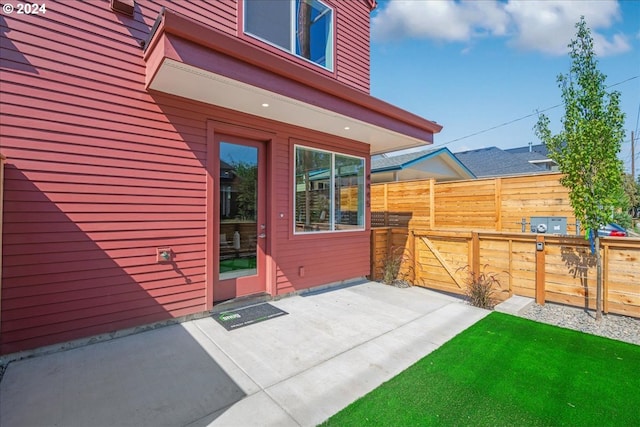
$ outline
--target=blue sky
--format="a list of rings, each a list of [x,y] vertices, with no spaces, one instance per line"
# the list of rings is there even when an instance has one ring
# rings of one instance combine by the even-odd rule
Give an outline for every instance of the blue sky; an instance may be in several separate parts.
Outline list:
[[[600,69],[607,77],[606,84],[621,93],[621,107],[626,116],[625,129],[627,134],[619,157],[624,160],[626,171],[630,173],[631,155],[631,131],[635,129],[636,175],[640,173],[640,148],[638,122],[640,111],[640,1],[606,1],[584,0],[555,1],[515,0],[504,1],[484,0],[466,2],[441,0],[380,0],[372,16],[371,66],[371,94],[377,97],[444,126],[443,131],[435,136],[435,146],[445,146],[454,152],[491,146],[508,148],[540,143],[533,131],[539,110],[551,118],[553,132],[558,132],[564,111],[556,79],[558,74],[567,73],[570,62],[567,45],[575,35],[575,24],[583,14],[593,36]]]

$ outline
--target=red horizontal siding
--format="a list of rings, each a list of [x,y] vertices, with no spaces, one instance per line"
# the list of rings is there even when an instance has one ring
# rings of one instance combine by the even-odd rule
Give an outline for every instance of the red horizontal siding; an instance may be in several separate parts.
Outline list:
[[[204,180],[202,176],[187,174],[181,174],[178,172],[167,171],[161,172],[154,172],[153,169],[136,169],[135,167],[127,168],[121,167],[117,168],[106,166],[99,166],[99,161],[92,165],[76,163],[54,163],[44,160],[24,160],[20,162],[25,171],[37,170],[46,171],[58,171],[62,173],[75,173],[78,175],[88,175],[111,176],[115,173],[119,177],[170,180],[176,180],[184,182],[198,183],[202,183]],[[110,203],[117,202],[122,203],[122,199],[114,200],[103,200]],[[73,199],[63,200],[56,200],[60,202],[73,202],[77,200]],[[24,147],[27,141],[21,141]]]
[[[174,317],[186,315],[197,311],[198,305],[194,306],[190,301],[181,301],[176,303],[168,304],[164,307],[159,306],[137,307],[126,310],[116,310],[104,316],[94,316],[58,323],[8,332],[4,332],[3,339],[10,344],[4,345],[7,352],[18,351],[27,348],[32,348],[50,344],[98,334],[137,326],[148,323],[167,320],[167,312]]]
[[[286,246],[286,250],[280,250],[278,266],[280,273],[278,280],[278,289],[283,291],[290,288],[297,290],[350,278],[361,277],[368,274],[369,258],[369,239],[366,233],[342,233],[342,236],[334,236],[322,239],[311,239],[307,242],[295,242],[295,238]],[[304,267],[304,277],[299,276],[299,267]]]
[[[369,94],[370,91],[370,10],[365,1],[344,1],[339,3],[339,9],[337,14],[336,45],[337,79]]]
[[[261,41],[251,36],[241,34],[242,28],[238,33],[244,40],[276,55],[287,59],[324,76],[329,76],[353,88],[369,93],[369,28],[370,8],[364,1],[348,0],[324,1],[332,7],[336,15],[335,44],[335,62],[333,71],[329,71],[301,58],[295,56],[288,52]],[[350,44],[354,42],[366,47],[366,49],[353,49]],[[240,3],[244,0],[236,0]],[[362,64],[367,64],[363,68]]]
[[[49,300],[40,297],[44,295],[49,295],[61,292],[70,292],[66,295],[71,296],[80,289],[91,288],[104,288],[114,292],[123,288],[130,289],[132,281],[130,276],[121,274],[115,269],[104,269],[87,272],[67,272],[47,278],[40,275],[32,275],[26,280],[21,280],[20,287],[12,287],[5,289],[9,295],[2,298],[23,300],[29,298],[30,302],[16,302],[15,306],[25,305],[42,304]],[[143,290],[154,286],[162,287],[162,283],[167,283],[173,280],[180,280],[184,282],[186,277],[193,283],[199,283],[193,277],[204,277],[199,266],[188,269],[181,269],[181,274],[176,276],[175,271],[167,270],[152,274],[137,274],[135,283]]]
[[[7,256],[18,255],[22,256],[30,254],[40,254],[61,253],[69,249],[66,242],[54,242],[52,243],[42,244],[36,247],[26,244],[16,244],[9,247],[10,251],[3,254]],[[187,236],[179,238],[173,238],[173,246],[178,248],[183,246],[188,247],[199,244],[201,240],[200,236],[193,237]],[[147,247],[154,248],[162,246],[162,236],[155,239],[146,239],[144,242],[137,246],[129,244],[124,250],[136,250]],[[111,255],[118,252],[113,252],[122,248],[122,242],[114,241],[104,241],[100,243],[99,252],[107,251]],[[96,248],[93,242],[80,242],[73,245],[75,250],[69,253],[81,252],[86,253]]]
[[[130,289],[130,284],[118,281],[118,278],[97,278],[91,287],[81,286],[81,282],[66,281],[57,285],[56,292],[48,294],[48,303],[52,303],[77,299],[85,299],[103,297],[106,295],[119,294],[123,293]],[[39,306],[42,304],[35,304],[36,299],[29,297],[40,294],[38,286],[31,286],[26,288],[13,288],[9,289],[10,299],[7,309],[16,310],[24,307]],[[185,278],[171,277],[170,278],[154,280],[150,282],[139,282],[140,288],[148,291],[156,289],[159,290],[185,285]],[[195,286],[203,287],[204,275],[199,276],[193,275],[193,280],[189,283]]]
[[[10,22],[13,47],[37,73],[27,73],[9,63],[3,74],[2,129],[3,151],[12,160],[7,171],[4,241],[2,344],[3,353],[121,328],[204,310],[204,296],[205,128],[204,119],[192,119],[193,113],[174,109],[179,115],[166,114],[144,90],[144,67],[139,46],[108,7],[108,3],[76,3],[77,10],[54,2],[48,9],[50,25],[30,24],[26,20]],[[156,264],[156,247],[170,246],[177,252],[174,265]]]
[[[145,69],[138,41],[145,38],[162,5],[231,34],[236,34],[236,0],[171,3],[139,0],[134,20],[111,12],[108,2],[47,2],[47,14],[38,21],[5,16],[7,31],[3,31],[2,85],[0,133],[2,154],[7,155],[4,188],[2,303],[0,354],[7,353],[205,311],[206,274],[206,121],[211,119],[279,134],[272,147],[275,160],[268,170],[274,183],[270,211],[287,213],[285,222],[274,220],[273,250],[278,273],[277,289],[282,292],[365,275],[369,269],[367,233],[345,233],[329,237],[292,236],[290,217],[293,174],[290,169],[293,140],[326,149],[367,156],[369,146],[164,95],[144,91]],[[347,55],[368,55],[367,44],[341,30],[338,43],[357,43],[352,47],[340,47],[338,70],[345,70],[341,79],[364,90],[368,85],[368,69]],[[171,264],[156,263],[156,248],[170,246],[176,256]],[[361,5],[345,7],[338,1],[339,18],[343,23],[343,14],[362,14]],[[352,20],[361,30],[368,21],[366,17]],[[297,277],[298,266],[305,266],[305,277]]]
[[[111,213],[105,214],[101,212],[95,213],[83,213],[67,213],[67,218],[75,223],[84,223],[99,222],[104,221],[106,217],[111,222],[132,222],[132,215],[129,213]],[[202,212],[196,212],[190,213],[186,212],[174,213],[163,213],[154,212],[143,215],[146,221],[155,221],[160,222],[176,220],[197,221],[202,219]],[[24,212],[20,213],[12,212],[6,216],[8,222],[19,223],[37,223],[42,221],[42,214],[38,212]],[[176,190],[167,190],[174,193]],[[55,222],[54,218],[51,222]]]
[[[237,33],[237,0],[210,0],[212,1],[194,2],[185,2],[179,5],[170,5],[169,7],[193,19],[233,35]]]
[[[202,213],[203,209],[202,206],[168,205],[142,205],[138,204],[134,205],[118,204],[113,203],[100,205],[94,204],[90,205],[77,203],[58,203],[54,206],[49,203],[33,203],[28,205],[21,203],[5,203],[5,212],[42,212],[42,213],[61,210],[65,212],[79,212],[128,213],[133,215],[150,213],[159,213],[163,212],[178,213],[186,212],[190,213],[197,212]],[[153,191],[152,187],[149,191]]]
[[[68,295],[61,293],[50,295],[48,304],[40,304],[33,306],[25,306],[14,309],[10,306],[4,308],[8,311],[2,321],[8,322],[7,329],[12,331],[12,326],[23,328],[30,328],[34,325],[45,325],[51,323],[59,323],[71,320],[76,317],[96,316],[105,313],[110,313],[116,310],[126,310],[130,307],[146,307],[146,301],[149,296],[156,297],[159,303],[164,298],[171,302],[175,302],[170,296],[176,295],[183,300],[189,300],[203,297],[202,283],[196,283],[156,289],[121,291],[116,294],[105,292],[104,288],[85,291],[75,291],[73,295]]]
[[[277,243],[277,272],[276,285],[279,293],[285,293],[333,282],[364,276],[369,273],[369,232],[348,232],[311,235],[294,235],[292,221],[279,221],[276,229]],[[288,143],[279,145],[276,150],[276,157],[281,160],[276,172],[278,211],[293,212],[293,205],[291,184],[293,177],[290,167],[294,144],[334,151],[368,158],[369,146],[342,140],[310,138],[308,134],[301,135],[293,134]],[[299,267],[304,267],[304,277],[299,276]]]
[[[7,105],[14,105],[19,106],[20,101],[26,95],[33,100],[32,107],[36,110],[32,113],[32,117],[47,117],[47,119],[56,121],[56,117],[47,112],[57,112],[64,108],[63,114],[71,114],[75,116],[126,124],[131,124],[141,127],[140,131],[131,133],[142,133],[145,127],[172,132],[169,136],[173,136],[176,126],[192,128],[201,134],[204,129],[201,121],[188,117],[182,117],[159,111],[148,111],[133,107],[130,103],[118,105],[118,110],[114,113],[113,106],[115,102],[111,102],[112,109],[104,110],[108,106],[103,99],[99,100],[58,93],[57,92],[52,100],[52,92],[44,88],[40,89],[35,89],[27,87],[19,87],[14,88],[9,85],[3,89],[3,102]]]

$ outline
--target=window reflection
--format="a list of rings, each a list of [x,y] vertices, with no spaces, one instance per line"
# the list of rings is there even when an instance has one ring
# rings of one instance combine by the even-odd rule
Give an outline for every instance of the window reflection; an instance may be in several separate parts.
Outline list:
[[[364,176],[365,168],[364,159],[356,157],[343,155],[320,150],[316,150],[297,146],[295,152],[295,216],[296,220],[295,233],[301,233],[346,230],[359,230],[364,229]]]
[[[257,148],[222,142],[220,146],[220,248],[219,263],[220,279],[227,279],[256,274],[257,225],[258,157]]]

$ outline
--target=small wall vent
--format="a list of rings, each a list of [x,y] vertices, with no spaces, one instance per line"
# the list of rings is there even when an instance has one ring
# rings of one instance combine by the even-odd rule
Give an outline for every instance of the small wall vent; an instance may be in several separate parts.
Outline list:
[[[121,13],[128,16],[134,16],[135,0],[111,0],[111,9],[116,12]]]

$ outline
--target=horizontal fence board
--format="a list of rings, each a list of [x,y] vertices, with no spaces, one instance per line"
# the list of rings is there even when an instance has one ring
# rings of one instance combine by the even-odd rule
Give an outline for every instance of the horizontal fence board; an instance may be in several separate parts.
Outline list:
[[[449,272],[472,264],[498,274],[502,288],[508,290],[509,294],[536,297],[536,286],[545,286],[544,300],[595,309],[596,277],[595,258],[590,252],[589,244],[581,237],[576,237],[576,220],[569,201],[568,190],[560,184],[561,174],[550,174],[440,183],[430,180],[373,184],[371,188],[372,204],[372,217],[377,215],[378,221],[374,225],[386,225],[391,213],[400,211],[408,220],[406,234],[413,233],[416,239],[407,239],[415,256],[406,262],[414,265],[414,284],[448,292],[463,293]],[[601,238],[603,258],[603,273],[607,280],[605,306],[609,312],[640,317],[640,276],[640,239]],[[534,216],[567,217],[567,236],[545,235],[543,283],[537,284],[536,261],[536,235],[530,232],[530,219]],[[478,253],[471,253],[471,231],[479,232]],[[428,246],[420,242],[420,236],[427,236],[440,255],[436,257]],[[375,239],[375,256],[386,254],[385,248],[381,253],[377,248],[382,242]],[[453,275],[462,282],[466,277],[457,272]],[[496,296],[502,300],[504,292]],[[397,246],[402,240],[393,240]],[[523,233],[522,219],[526,222]]]
[[[411,225],[426,226],[433,229],[451,228],[475,230],[518,232],[522,229],[521,221],[524,216],[529,223],[532,216],[552,216],[567,217],[567,234],[576,234],[575,217],[569,202],[568,190],[559,183],[562,175],[558,173],[518,177],[510,177],[450,182],[436,182],[432,180],[425,180],[372,184],[371,189],[371,204],[372,216],[377,212],[411,212]]]
[[[371,230],[373,279],[380,278],[384,267],[384,261],[391,249],[390,242],[395,242],[394,250],[398,250],[400,242],[404,242],[403,272],[410,271],[413,284],[431,289],[463,295],[465,290],[463,285],[468,277],[467,268],[480,267],[480,272],[496,274],[501,286],[495,289],[495,299],[503,300],[512,295],[519,295],[535,299],[537,286],[544,286],[544,301],[595,309],[596,283],[595,261],[587,242],[582,237],[564,236],[542,236],[545,244],[544,255],[544,281],[539,284],[536,269],[537,261],[536,234],[493,232],[476,232],[478,253],[474,253],[473,245],[474,233],[464,230],[435,229],[421,228],[375,228]],[[602,239],[603,257],[603,277],[608,278],[604,288],[604,305],[609,313],[640,317],[640,239],[627,238],[623,239]]]

